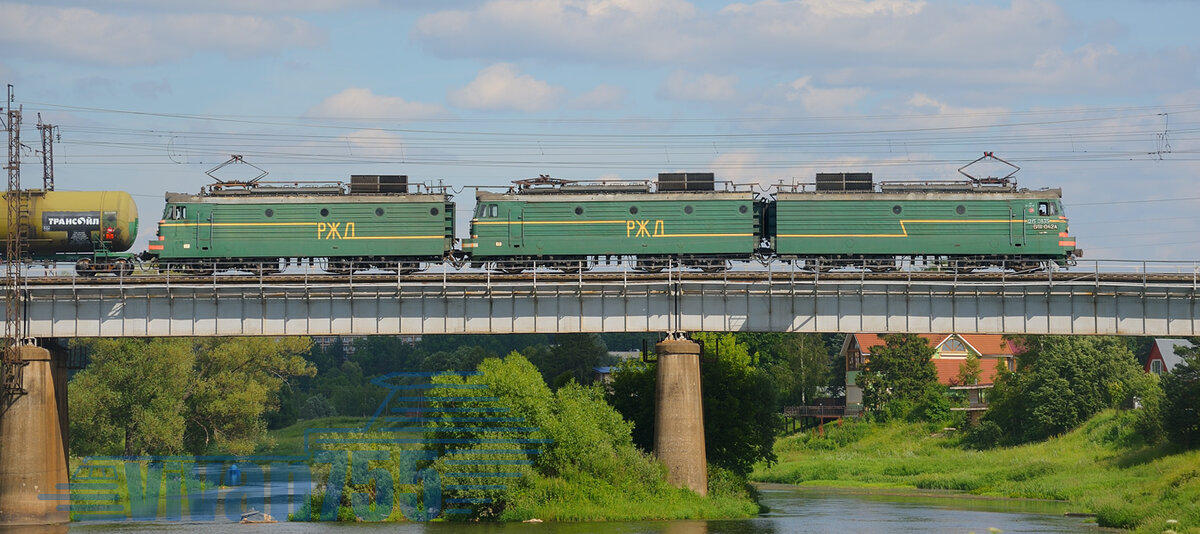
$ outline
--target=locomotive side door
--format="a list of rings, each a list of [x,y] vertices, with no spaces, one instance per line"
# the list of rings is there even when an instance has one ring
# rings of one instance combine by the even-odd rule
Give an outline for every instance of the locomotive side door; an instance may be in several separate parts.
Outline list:
[[[513,249],[518,249],[523,248],[524,242],[524,236],[523,213],[524,203],[513,203],[511,208],[508,212],[509,243]]]
[[[1034,209],[1034,203],[1026,203],[1023,207],[1019,204],[1012,204],[1010,208],[1010,244],[1015,247],[1019,247],[1025,245],[1026,235],[1025,220],[1030,211]]]
[[[200,209],[196,209],[196,215],[197,243],[200,250],[207,250],[211,247],[213,214],[211,209],[206,216]]]

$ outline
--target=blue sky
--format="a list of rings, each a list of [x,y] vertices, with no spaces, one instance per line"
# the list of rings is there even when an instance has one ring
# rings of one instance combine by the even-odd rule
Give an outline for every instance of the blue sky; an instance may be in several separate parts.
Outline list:
[[[1195,33],[1200,1],[1111,1],[764,0],[739,3],[702,0],[489,0],[456,2],[357,0],[113,0],[102,2],[43,0],[36,2],[0,2],[0,80],[13,84],[26,116],[23,140],[36,140],[36,114],[60,127],[56,172],[59,189],[121,189],[133,192],[146,222],[158,220],[164,191],[194,192],[209,181],[204,171],[239,153],[280,180],[344,179],[351,174],[389,173],[457,186],[496,186],[542,174],[575,179],[648,178],[661,171],[710,171],[735,182],[811,181],[817,171],[870,171],[879,180],[956,178],[956,168],[990,151],[1022,167],[1017,177],[1023,187],[1062,187],[1073,231],[1088,258],[1200,260],[1200,158],[1198,154],[1200,43]],[[29,152],[23,172],[26,186],[40,184],[40,159]],[[457,199],[470,207],[474,192],[464,188]]]

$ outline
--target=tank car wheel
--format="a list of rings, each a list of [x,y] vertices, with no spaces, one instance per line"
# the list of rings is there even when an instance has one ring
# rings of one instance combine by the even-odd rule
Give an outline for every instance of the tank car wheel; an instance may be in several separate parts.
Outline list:
[[[76,272],[78,275],[90,277],[96,274],[91,260],[87,258],[82,258],[76,261],[75,268]]]
[[[127,258],[119,258],[114,261],[113,270],[116,275],[120,277],[125,277],[131,275],[133,272],[133,265]]]

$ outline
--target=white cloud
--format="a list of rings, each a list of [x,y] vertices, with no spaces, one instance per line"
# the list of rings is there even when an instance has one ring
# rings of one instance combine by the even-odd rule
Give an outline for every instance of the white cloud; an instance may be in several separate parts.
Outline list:
[[[785,92],[785,100],[798,103],[811,115],[834,115],[847,113],[865,97],[871,92],[867,89],[859,87],[837,88],[819,88],[812,83],[811,76],[806,76],[793,81],[788,86]]]
[[[179,59],[201,51],[214,52],[237,58],[265,54],[292,47],[313,47],[326,41],[324,32],[299,19],[289,16],[267,17],[245,15],[201,14],[114,15],[79,7],[62,8],[3,3],[0,9],[6,15],[0,19],[0,43],[11,51],[30,58],[46,58],[120,66],[152,64],[168,60]]]
[[[1192,48],[1141,51],[1118,48],[1101,39],[1120,35],[1108,20],[1088,24],[1074,19],[1054,1],[1016,0],[1001,3],[929,2],[912,0],[768,0],[732,4],[717,10],[700,8],[684,0],[490,0],[475,8],[458,7],[426,15],[416,22],[410,38],[437,56],[500,61],[523,59],[630,65],[654,65],[696,71],[728,70],[734,68],[802,69],[827,84],[851,87],[897,87],[904,91],[926,90],[933,84],[948,88],[978,88],[990,91],[1069,94],[1084,86],[1112,93],[1141,94],[1146,84],[1181,88],[1192,83],[1200,55]]]
[[[276,0],[104,0],[105,8],[121,8],[155,12],[194,12],[281,13],[320,12],[369,7],[376,7],[382,5],[381,0],[290,0],[286,2],[280,2]],[[94,0],[40,0],[38,5],[47,6],[96,8],[98,3]],[[417,1],[410,0],[405,4]]]
[[[376,129],[357,130],[343,137],[347,144],[351,156],[358,158],[366,157],[371,158],[379,158],[397,156],[403,157],[405,152],[404,145],[405,141],[403,137],[394,133]]]
[[[476,78],[464,87],[449,92],[448,99],[451,104],[460,108],[479,110],[513,110],[529,112],[543,111],[555,107],[565,92],[564,88],[555,86],[526,74],[522,74],[514,64],[500,63],[488,67],[479,72]]]
[[[737,87],[738,78],[734,76],[720,76],[712,74],[705,74],[696,76],[680,71],[676,71],[666,78],[660,86],[658,92],[660,97],[675,100],[714,102],[733,101],[737,96]]]
[[[951,126],[943,119],[955,117],[980,117],[984,120],[983,124],[991,124],[1005,120],[1008,109],[1001,107],[973,107],[957,106],[945,103],[923,93],[917,93],[912,95],[906,103],[911,111],[922,113],[931,118],[938,118],[941,123]],[[953,124],[953,126],[960,126],[963,124]]]
[[[605,84],[601,84],[594,88],[590,91],[573,99],[571,103],[572,107],[583,109],[601,109],[612,110],[621,108],[629,91],[623,87]]]
[[[679,58],[711,38],[703,34],[689,35],[687,30],[696,19],[697,12],[694,6],[685,0],[491,0],[472,10],[462,9],[443,11],[427,15],[418,20],[410,36],[435,54],[456,57],[478,57],[496,59],[526,56],[583,57],[604,62],[645,61],[667,62]]]
[[[439,12],[420,18],[411,37],[439,55],[458,57],[569,57],[599,62],[643,62],[663,64],[698,64],[702,63],[794,65],[795,61],[836,65],[852,56],[861,61],[891,64],[900,59],[942,57],[965,63],[1001,61],[1030,56],[1055,42],[1068,25],[1065,15],[1053,4],[1031,0],[1015,0],[1009,8],[949,3],[927,6],[924,2],[903,0],[767,0],[746,4],[733,4],[715,12],[700,10],[685,0],[492,0],[473,10],[459,9]]]
[[[326,99],[309,110],[306,114],[311,117],[358,119],[388,119],[415,120],[441,117],[447,115],[446,110],[438,104],[411,102],[399,97],[376,95],[368,88],[348,88]]]

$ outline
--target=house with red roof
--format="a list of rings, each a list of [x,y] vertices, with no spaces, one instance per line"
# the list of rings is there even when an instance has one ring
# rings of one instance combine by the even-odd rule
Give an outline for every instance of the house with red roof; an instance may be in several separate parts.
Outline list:
[[[1184,339],[1172,339],[1156,338],[1145,363],[1144,370],[1148,373],[1161,374],[1171,372],[1177,364],[1182,363],[1183,358],[1176,352],[1178,348],[1194,348],[1194,344]]]
[[[993,383],[998,372],[997,366],[1001,365],[1010,370],[1015,369],[1015,345],[1000,334],[919,334],[935,351],[933,362],[937,370],[939,383],[949,386],[959,386],[970,385],[957,383],[960,368],[971,353],[981,360],[979,385],[987,386]],[[841,350],[846,366],[846,415],[861,413],[862,408],[862,391],[855,383],[857,376],[864,368],[874,347],[887,345],[882,334],[848,334]]]

